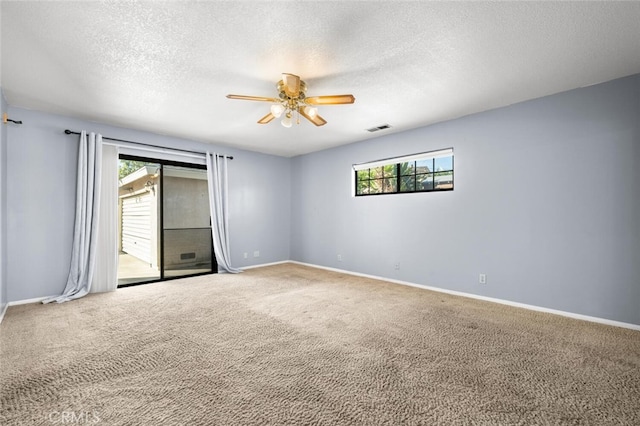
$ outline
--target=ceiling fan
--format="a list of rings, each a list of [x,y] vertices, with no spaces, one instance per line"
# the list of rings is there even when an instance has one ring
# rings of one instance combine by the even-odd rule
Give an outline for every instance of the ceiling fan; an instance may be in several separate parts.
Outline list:
[[[278,98],[238,95],[229,94],[226,98],[233,99],[259,101],[272,103],[271,110],[267,115],[258,120],[258,124],[266,124],[279,117],[284,113],[285,116],[281,122],[284,127],[291,127],[292,123],[293,114],[297,112],[298,116],[297,122],[299,123],[299,116],[301,115],[315,125],[320,126],[326,124],[326,120],[317,114],[317,106],[326,105],[353,104],[356,98],[350,94],[306,97],[306,83],[299,76],[292,74],[284,73],[281,80],[276,85],[279,94]]]

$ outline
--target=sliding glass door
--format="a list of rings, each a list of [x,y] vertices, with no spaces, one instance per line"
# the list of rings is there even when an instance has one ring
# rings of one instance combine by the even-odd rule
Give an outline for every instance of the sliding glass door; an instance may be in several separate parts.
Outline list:
[[[119,214],[118,238],[120,251],[118,273],[118,286],[125,286],[174,278],[218,272],[213,250],[206,169],[202,166],[145,158],[120,155]]]

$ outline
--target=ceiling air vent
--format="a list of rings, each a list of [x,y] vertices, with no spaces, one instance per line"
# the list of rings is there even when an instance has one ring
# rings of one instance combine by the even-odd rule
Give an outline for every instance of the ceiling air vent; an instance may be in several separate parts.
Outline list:
[[[379,126],[366,129],[369,132],[374,132],[387,129],[392,127],[388,124],[384,124]]]

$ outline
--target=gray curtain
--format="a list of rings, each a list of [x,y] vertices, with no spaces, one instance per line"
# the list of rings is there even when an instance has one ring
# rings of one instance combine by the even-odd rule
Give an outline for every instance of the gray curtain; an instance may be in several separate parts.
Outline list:
[[[43,303],[55,302],[59,303],[82,297],[90,291],[94,269],[100,202],[101,172],[102,156],[102,135],[91,133],[87,136],[86,131],[82,131],[80,136],[78,157],[76,203],[75,223],[72,250],[71,264],[66,286],[62,295],[44,300]]]
[[[228,160],[225,156],[207,152],[206,157],[210,209],[212,221],[212,234],[215,254],[219,267],[229,272],[234,273],[242,272],[241,270],[232,267],[230,260],[229,227],[228,226],[228,195],[227,172],[227,164]]]

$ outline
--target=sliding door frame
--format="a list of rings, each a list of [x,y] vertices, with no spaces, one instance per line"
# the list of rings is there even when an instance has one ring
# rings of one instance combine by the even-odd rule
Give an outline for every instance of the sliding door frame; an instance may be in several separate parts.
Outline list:
[[[159,217],[159,246],[160,257],[159,262],[160,278],[118,285],[118,288],[122,288],[140,285],[160,282],[183,278],[214,274],[218,273],[218,267],[213,242],[213,235],[211,235],[211,272],[202,272],[185,275],[165,277],[165,266],[164,215],[164,166],[172,166],[203,170],[207,170],[206,165],[200,164],[188,163],[156,158],[125,154],[119,154],[118,160],[128,160],[152,163],[160,165],[159,172],[159,202],[160,206]],[[211,218],[211,214],[209,211],[209,225],[212,233]]]

